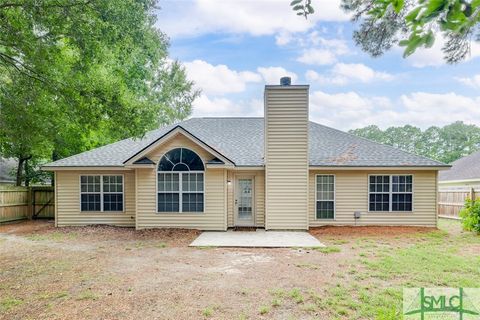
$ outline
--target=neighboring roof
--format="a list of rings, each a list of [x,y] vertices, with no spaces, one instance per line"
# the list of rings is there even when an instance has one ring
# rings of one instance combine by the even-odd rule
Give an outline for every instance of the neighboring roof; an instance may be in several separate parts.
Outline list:
[[[15,182],[15,178],[12,174],[12,171],[16,168],[17,162],[13,159],[9,159],[1,158],[0,156],[0,183],[11,183]]]
[[[453,162],[450,170],[443,171],[439,175],[439,181],[458,181],[465,180],[480,179],[480,151],[477,152],[459,159]]]
[[[47,167],[106,166],[123,166],[124,162],[144,149],[178,126],[187,131],[218,152],[234,162],[236,166],[264,166],[264,118],[193,118],[176,124],[171,125],[149,132],[141,139],[127,139],[45,165]],[[443,163],[409,153],[312,122],[309,124],[309,149],[310,165],[314,166],[365,167],[396,167],[400,166],[439,167],[446,167]]]

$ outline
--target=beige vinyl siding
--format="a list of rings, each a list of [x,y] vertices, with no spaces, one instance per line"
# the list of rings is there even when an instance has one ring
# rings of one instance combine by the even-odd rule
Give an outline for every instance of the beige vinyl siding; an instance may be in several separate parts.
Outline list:
[[[58,226],[75,226],[97,224],[106,224],[120,226],[135,226],[135,173],[132,171],[57,171],[55,174],[57,208],[56,209],[57,220],[56,222]],[[92,174],[97,175],[115,175],[124,174],[124,212],[84,212],[80,211],[80,176],[85,174],[90,175]]]
[[[227,179],[232,182],[227,188],[227,207],[228,223],[228,227],[235,227],[235,222],[234,215],[236,214],[235,209],[235,196],[236,176],[254,176],[254,206],[255,222],[255,226],[260,227],[265,227],[265,173],[263,170],[249,171],[242,171],[244,170],[235,172],[233,171],[228,171]]]
[[[265,198],[266,229],[308,229],[308,224],[308,122],[308,87],[304,86],[270,87],[266,86],[265,94]]]
[[[407,225],[428,226],[432,227],[436,226],[437,171],[365,171],[330,171],[310,170],[309,205],[309,211],[310,227],[325,225],[354,225],[355,221],[353,215],[355,211],[361,211],[361,218],[357,221],[357,225]],[[368,176],[371,174],[413,174],[413,212],[368,212]],[[336,182],[335,207],[335,220],[317,220],[315,216],[315,174],[334,174]]]
[[[144,169],[136,169],[137,177],[137,221],[136,226],[138,229],[160,227],[188,228],[206,230],[225,230],[227,222],[226,219],[226,174],[225,169],[206,169],[204,176],[205,178],[204,197],[204,212],[184,213],[157,213],[157,191],[156,186],[157,168],[151,169],[142,168]],[[172,149],[180,147],[188,148],[198,154],[204,162],[214,158],[211,154],[184,136],[180,134],[150,152],[147,156],[157,164],[163,154]]]

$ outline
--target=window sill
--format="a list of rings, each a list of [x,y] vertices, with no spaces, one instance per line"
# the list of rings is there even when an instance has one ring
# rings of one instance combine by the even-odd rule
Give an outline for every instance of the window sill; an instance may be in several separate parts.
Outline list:
[[[156,212],[156,214],[165,215],[171,214],[182,215],[193,214],[198,215],[206,213],[204,212]]]
[[[81,214],[85,213],[102,214],[111,214],[109,213],[116,214],[124,214],[127,212],[123,211],[80,211]]]
[[[410,211],[368,211],[366,212],[367,214],[372,213],[372,214],[375,213],[384,213],[388,214],[393,213],[413,213],[414,211],[412,210]]]

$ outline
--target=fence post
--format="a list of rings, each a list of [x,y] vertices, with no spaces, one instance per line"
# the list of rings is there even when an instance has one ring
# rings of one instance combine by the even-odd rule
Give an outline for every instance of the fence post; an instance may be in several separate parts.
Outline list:
[[[27,210],[27,219],[30,220],[31,220],[33,216],[32,199],[32,188],[30,187],[28,187],[27,196],[27,204],[26,202]]]
[[[473,202],[475,199],[475,191],[473,187],[471,187],[470,192],[470,198]]]

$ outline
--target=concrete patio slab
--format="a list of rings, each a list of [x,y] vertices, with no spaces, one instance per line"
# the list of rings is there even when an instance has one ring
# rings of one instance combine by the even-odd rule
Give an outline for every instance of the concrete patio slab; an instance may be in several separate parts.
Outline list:
[[[192,247],[205,247],[209,246],[220,247],[256,247],[263,248],[267,247],[271,248],[290,247],[324,247],[324,245],[317,239],[307,232],[297,231],[270,231],[258,230],[253,232],[243,231],[211,232],[204,232],[197,237],[190,245]]]

